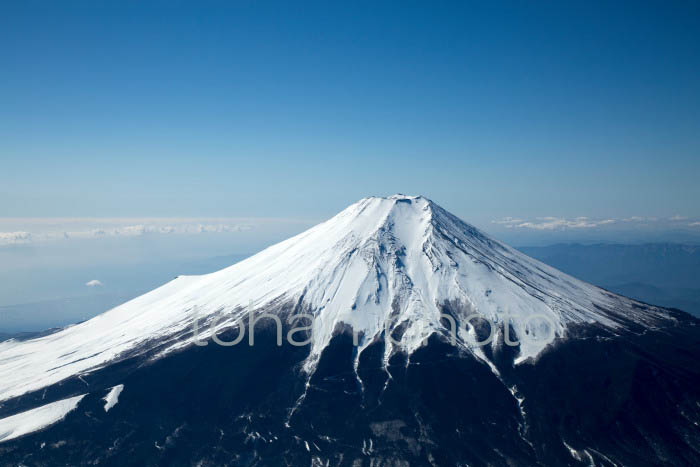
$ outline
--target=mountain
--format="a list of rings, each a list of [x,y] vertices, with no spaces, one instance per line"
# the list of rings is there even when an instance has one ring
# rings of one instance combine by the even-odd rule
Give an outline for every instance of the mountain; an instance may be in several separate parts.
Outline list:
[[[691,289],[693,288],[658,287],[644,283],[635,282],[603,286],[605,289],[649,303],[654,303],[669,307],[680,309],[700,318],[700,288]]]
[[[681,309],[700,317],[700,246],[688,244],[655,243],[634,245],[616,244],[559,244],[541,247],[522,247],[518,250],[558,269],[617,293],[632,297],[645,302]]]
[[[159,288],[85,322],[37,339],[0,342],[0,463],[36,465],[694,465],[700,464],[700,321],[680,311],[652,306],[609,292],[569,276],[491,238],[423,197],[399,196],[365,198],[329,220],[219,272],[200,276],[181,276]]]
[[[696,288],[699,287],[697,276],[700,271],[700,245],[665,243],[626,244],[603,243],[582,245],[584,244],[560,244],[538,247],[524,247],[518,248],[528,255],[545,262],[559,269],[568,271],[589,282],[594,281],[605,284],[610,284],[640,282],[665,286]]]

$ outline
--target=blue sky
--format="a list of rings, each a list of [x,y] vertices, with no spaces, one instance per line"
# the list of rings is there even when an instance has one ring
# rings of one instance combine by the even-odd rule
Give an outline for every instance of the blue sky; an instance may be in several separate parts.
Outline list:
[[[64,324],[98,312],[181,274],[213,271],[321,221],[365,195],[424,194],[467,221],[516,246],[572,241],[700,241],[700,7],[694,2],[266,2],[89,1],[0,2],[0,280],[0,330],[37,328]],[[85,286],[98,279],[103,286]]]
[[[0,8],[0,158],[0,217],[176,217],[223,216],[324,218],[362,197],[372,194],[423,193],[478,226],[508,216],[610,217],[700,215],[700,53],[700,9],[695,2],[196,2],[4,2]]]

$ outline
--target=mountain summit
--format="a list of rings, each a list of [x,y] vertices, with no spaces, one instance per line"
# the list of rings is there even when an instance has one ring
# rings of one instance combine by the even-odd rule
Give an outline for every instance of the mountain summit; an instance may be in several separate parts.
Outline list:
[[[201,276],[181,276],[157,289],[84,322],[34,340],[0,342],[0,459],[4,449],[13,463],[43,462],[57,455],[70,465],[89,461],[117,465],[121,454],[143,464],[263,465],[486,465],[615,465],[629,463],[643,465],[647,458],[675,466],[700,460],[698,450],[684,449],[698,439],[698,321],[679,311],[652,306],[614,294],[553,269],[493,239],[422,196],[365,197],[327,221],[221,271]],[[297,318],[303,318],[305,346],[276,345],[274,337],[289,331]],[[260,321],[255,339],[229,346]],[[57,443],[56,453],[36,449],[47,443]]]

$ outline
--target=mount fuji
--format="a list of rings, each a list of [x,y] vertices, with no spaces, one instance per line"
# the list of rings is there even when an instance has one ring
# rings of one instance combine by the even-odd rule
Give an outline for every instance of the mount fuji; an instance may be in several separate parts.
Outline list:
[[[551,268],[492,238],[423,197],[396,195],[362,199],[327,221],[221,271],[201,276],[180,276],[161,287],[87,321],[38,338],[0,342],[0,465],[200,465],[264,466],[539,465],[700,465],[700,321],[681,311],[653,306],[606,291]]]

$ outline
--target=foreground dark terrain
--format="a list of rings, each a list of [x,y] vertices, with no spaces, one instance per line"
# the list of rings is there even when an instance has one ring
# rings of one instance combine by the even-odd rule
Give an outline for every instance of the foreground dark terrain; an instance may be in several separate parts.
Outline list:
[[[381,363],[383,340],[378,340],[363,352],[357,374],[353,368],[352,336],[339,333],[324,352],[306,391],[301,365],[309,349],[275,345],[273,333],[260,331],[255,348],[246,345],[193,348],[149,364],[136,358],[78,380],[69,380],[46,393],[31,394],[1,408],[6,413],[42,397],[60,398],[87,390],[91,392],[66,419],[48,430],[0,445],[0,462],[4,465],[418,465],[698,465],[700,461],[700,363],[700,327],[695,319],[681,315],[678,328],[636,335],[612,336],[596,329],[582,330],[582,336],[554,346],[534,364],[514,365],[508,348],[494,356],[503,379],[496,378],[487,366],[436,337],[407,360],[406,354],[395,354],[385,372]],[[106,413],[101,398],[118,381],[125,387],[117,405]],[[518,388],[514,396],[502,382]]]

